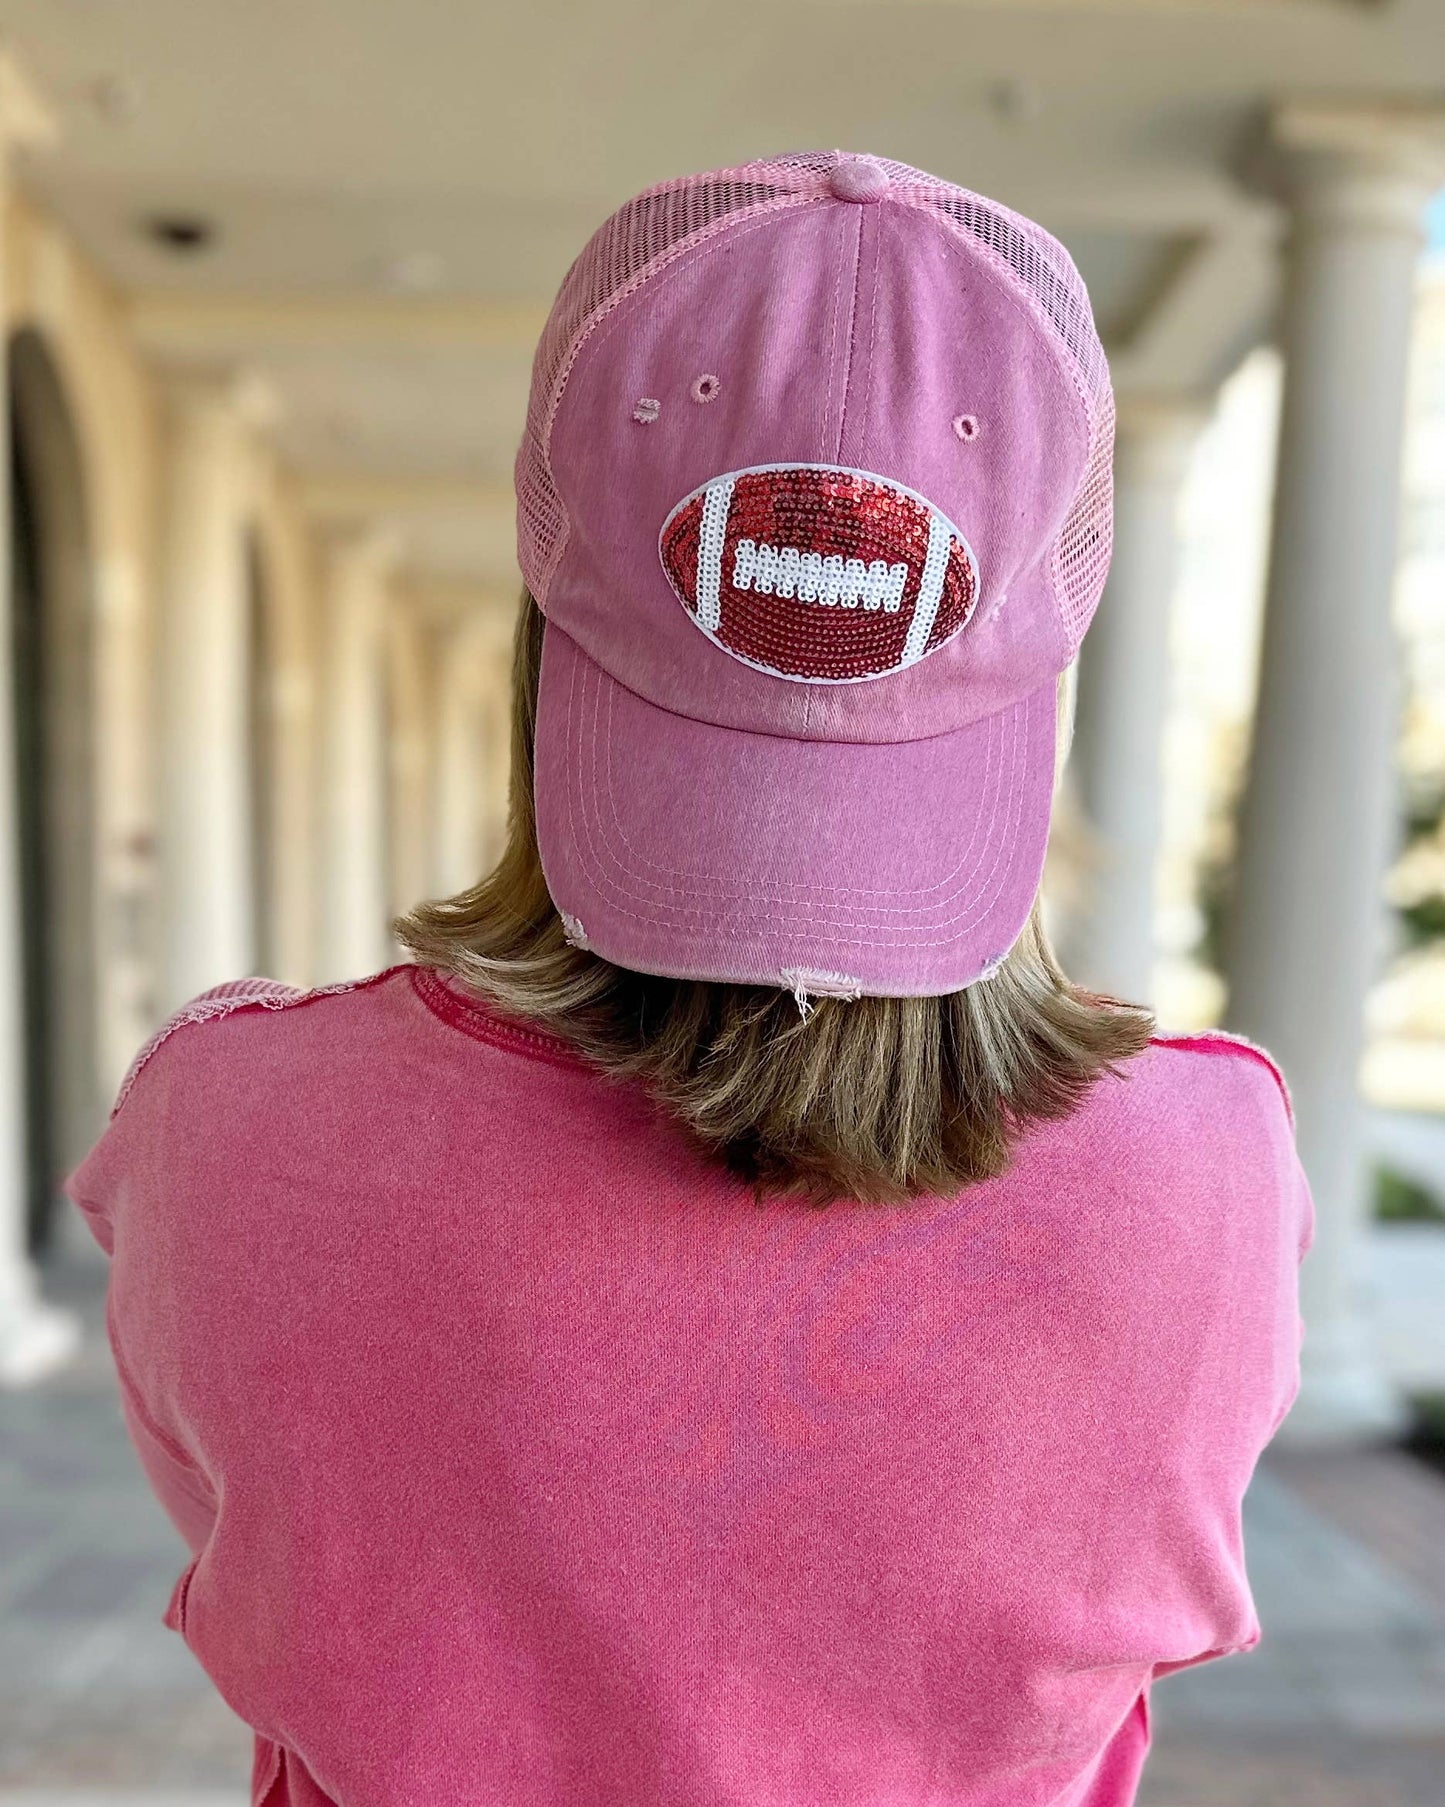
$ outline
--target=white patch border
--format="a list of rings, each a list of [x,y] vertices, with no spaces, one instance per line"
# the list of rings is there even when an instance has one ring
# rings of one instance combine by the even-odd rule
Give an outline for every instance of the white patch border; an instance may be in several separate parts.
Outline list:
[[[750,466],[714,476],[693,489],[670,509],[658,533],[658,558],[668,585],[695,627],[720,650],[743,665],[786,682],[825,685],[868,683],[896,676],[953,641],[973,620],[982,596],[981,572],[973,547],[956,523],[923,494],[896,480],[862,468],[799,460],[787,460]],[[664,544],[668,529],[679,514],[701,496],[704,503],[704,530],[713,518],[708,514],[713,492],[726,489],[727,507],[718,526],[716,551],[719,573],[727,518],[737,480],[746,476],[791,471],[812,471],[860,478],[917,502],[928,511],[930,520],[929,558],[920,577],[920,596],[902,660],[887,671],[842,677],[817,677],[785,672],[744,655],[721,641],[715,629],[720,622],[720,594],[714,589],[708,606],[702,595],[702,536],[699,542],[698,604],[690,604],[675,584],[667,566]],[[974,581],[972,600],[963,618],[946,639],[925,650],[915,650],[913,642],[925,610],[923,583],[944,526],[966,555]],[[939,593],[926,608],[926,635],[931,631],[942,589],[939,571]],[[713,619],[713,626],[701,619],[704,607]]]

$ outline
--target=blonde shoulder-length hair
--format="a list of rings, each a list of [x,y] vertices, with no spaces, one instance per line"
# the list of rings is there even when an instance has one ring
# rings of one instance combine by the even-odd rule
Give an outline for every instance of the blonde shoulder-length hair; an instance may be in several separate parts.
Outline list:
[[[1048,943],[1037,899],[1022,934],[997,971],[963,990],[938,997],[817,999],[804,1015],[792,994],[774,988],[654,977],[625,970],[570,944],[545,883],[534,830],[533,741],[544,618],[525,592],[516,635],[508,841],[498,865],[476,885],[449,899],[422,903],[397,921],[396,934],[418,961],[448,974],[498,1009],[565,1037],[607,1074],[641,1082],[708,1152],[761,1192],[801,1195],[815,1202],[897,1203],[919,1195],[947,1195],[1007,1170],[1014,1144],[1033,1121],[1066,1117],[1100,1076],[1145,1048],[1153,1025],[1147,1011],[1077,989],[1065,978]]]

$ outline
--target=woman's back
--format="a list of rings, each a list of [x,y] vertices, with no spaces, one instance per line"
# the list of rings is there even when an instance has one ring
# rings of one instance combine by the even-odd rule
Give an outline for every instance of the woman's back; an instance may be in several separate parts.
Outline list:
[[[1115,1807],[1130,1800],[1147,1741],[1147,1686],[1160,1670],[1247,1645],[1257,1636],[1239,1543],[1238,1502],[1255,1460],[1290,1401],[1296,1378],[1295,1268],[1310,1216],[1281,1084],[1264,1055],[1222,1036],[1160,1042],[1094,1084],[1073,1116],[1029,1126],[1007,1173],[949,1200],[827,1208],[752,1196],[633,1086],[605,1078],[558,1040],[499,1017],[432,972],[407,966],[340,992],[232,996],[153,1047],[73,1189],[114,1257],[112,1328],[130,1422],[154,1483],[196,1554],[171,1615],[232,1706],[260,1733],[258,1799],[384,1807],[403,1801],[582,1807],[584,1803]]]

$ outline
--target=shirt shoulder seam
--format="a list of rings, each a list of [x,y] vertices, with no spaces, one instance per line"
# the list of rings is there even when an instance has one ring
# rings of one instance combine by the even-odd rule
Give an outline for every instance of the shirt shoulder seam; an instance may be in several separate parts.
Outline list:
[[[225,983],[199,994],[177,1010],[152,1034],[133,1059],[123,1079],[110,1113],[110,1121],[115,1121],[141,1075],[160,1049],[178,1032],[189,1027],[249,1011],[294,1009],[325,998],[376,987],[407,968],[401,964],[361,978],[305,989],[264,978],[249,978]]]
[[[1150,1037],[1150,1044],[1210,1055],[1230,1055],[1250,1061],[1262,1067],[1271,1074],[1280,1092],[1288,1120],[1293,1128],[1294,1120],[1293,1104],[1288,1084],[1278,1063],[1264,1048],[1235,1032],[1219,1029],[1174,1034],[1156,1033]]]

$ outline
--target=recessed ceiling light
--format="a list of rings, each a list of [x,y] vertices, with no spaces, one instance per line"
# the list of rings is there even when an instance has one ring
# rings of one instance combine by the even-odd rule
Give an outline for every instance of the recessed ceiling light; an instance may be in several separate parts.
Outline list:
[[[123,124],[132,119],[139,110],[140,96],[136,83],[127,76],[110,73],[97,76],[89,85],[86,92],[91,105],[96,114],[110,123]]]
[[[202,215],[186,214],[156,214],[144,223],[144,231],[153,242],[164,250],[177,255],[194,255],[212,247],[219,235],[214,222]]]
[[[995,81],[988,90],[988,103],[992,111],[1000,120],[1011,123],[1031,121],[1037,118],[1043,107],[1043,96],[1037,84],[1023,77],[1007,77]]]

